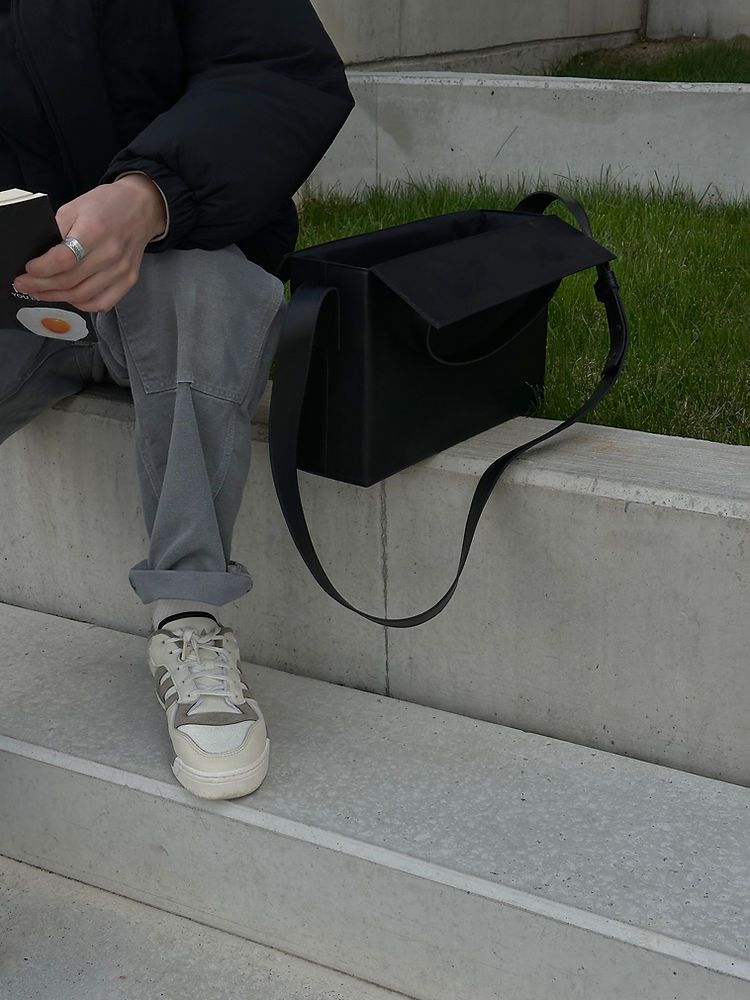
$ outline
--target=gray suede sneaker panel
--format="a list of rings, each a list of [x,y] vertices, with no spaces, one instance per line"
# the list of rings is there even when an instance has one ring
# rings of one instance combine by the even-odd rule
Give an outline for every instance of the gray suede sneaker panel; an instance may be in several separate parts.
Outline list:
[[[193,705],[179,704],[175,716],[173,725],[176,729],[186,725],[196,725],[223,726],[237,724],[243,722],[259,722],[259,716],[246,701],[243,705],[234,706],[240,710],[236,712],[207,712],[191,716],[189,712]]]

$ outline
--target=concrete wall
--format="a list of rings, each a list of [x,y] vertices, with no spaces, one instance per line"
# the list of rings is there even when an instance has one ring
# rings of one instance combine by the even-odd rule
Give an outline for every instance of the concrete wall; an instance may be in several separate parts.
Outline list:
[[[688,35],[722,38],[750,32],[750,3],[746,0],[620,0],[505,0],[464,0],[383,0],[379,4],[366,0],[312,0],[315,7],[347,64],[361,68],[424,69],[473,72],[518,73],[539,72],[546,63],[592,48],[622,45],[645,33],[654,38]]]
[[[649,37],[658,38],[695,35],[708,38],[730,38],[738,34],[750,34],[750,0],[649,0],[648,9],[647,32]]]
[[[384,629],[359,619],[330,600],[314,583],[289,539],[272,490],[263,411],[254,427],[255,459],[235,535],[234,557],[248,565],[256,580],[252,593],[227,612],[248,660],[687,770],[750,785],[750,670],[748,664],[750,449],[588,426],[576,428],[513,465],[486,509],[464,577],[452,603],[438,619],[414,630]],[[134,470],[132,405],[86,395],[66,401],[3,444],[0,450],[0,508],[3,512],[0,552],[0,601],[137,633],[148,631],[148,614],[127,585],[127,571],[147,549]],[[332,579],[354,603],[378,614],[407,615],[433,603],[453,577],[467,505],[478,478],[491,460],[549,425],[520,418],[365,490],[309,476],[301,476],[312,531]]]
[[[466,181],[482,177],[493,183],[522,178],[535,185],[541,175],[552,185],[558,176],[597,181],[606,173],[613,179],[643,186],[676,181],[700,194],[707,191],[731,198],[750,192],[750,129],[739,124],[748,121],[750,84],[692,84],[559,79],[546,77],[428,73],[350,73],[350,80],[357,102],[356,109],[312,178],[312,185],[352,191],[360,185],[432,177]]]
[[[450,0],[383,0],[379,4],[366,0],[312,0],[318,12],[347,64],[368,64],[386,60],[402,65],[404,60],[424,60],[433,68],[458,69],[457,58],[463,53],[462,69],[480,69],[479,64],[467,62],[469,55],[495,60],[494,71],[500,71],[497,59],[510,59],[509,68],[537,51],[549,53],[553,57],[589,47],[592,39],[598,44],[622,44],[640,30],[642,9],[641,0],[544,0],[467,0],[463,4]]]

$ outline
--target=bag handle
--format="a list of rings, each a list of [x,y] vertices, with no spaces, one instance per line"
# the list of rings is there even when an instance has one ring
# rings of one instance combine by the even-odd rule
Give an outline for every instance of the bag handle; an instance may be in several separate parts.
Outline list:
[[[466,521],[456,575],[447,591],[434,605],[420,613],[402,618],[383,618],[359,609],[346,600],[333,585],[320,562],[309,532],[300,495],[297,471],[297,446],[301,416],[315,332],[323,319],[331,319],[338,325],[338,290],[330,287],[302,285],[296,290],[289,304],[277,354],[269,421],[269,447],[273,479],[282,512],[295,545],[314,578],[325,592],[340,604],[364,618],[382,626],[405,628],[421,625],[435,617],[446,607],[455,592],[468,557],[479,519],[501,475],[514,459],[569,427],[591,411],[611,389],[619,375],[626,355],[629,336],[628,323],[619,294],[617,281],[608,263],[597,265],[596,295],[605,307],[609,329],[610,347],[599,383],[586,401],[569,417],[550,430],[500,456],[485,470],[475,489]],[[521,201],[515,210],[542,214],[549,205],[558,200],[568,208],[586,235],[591,235],[589,220],[582,206],[576,200],[546,192],[537,192]]]
[[[436,331],[434,327],[430,327],[425,337],[425,348],[431,359],[437,363],[450,367],[465,367],[488,359],[503,350],[521,334],[535,320],[544,312],[553,297],[560,282],[556,281],[529,294],[508,324],[510,330],[500,343],[496,344],[485,350],[480,349],[479,353],[467,357],[452,359],[442,357],[434,350],[433,337]]]

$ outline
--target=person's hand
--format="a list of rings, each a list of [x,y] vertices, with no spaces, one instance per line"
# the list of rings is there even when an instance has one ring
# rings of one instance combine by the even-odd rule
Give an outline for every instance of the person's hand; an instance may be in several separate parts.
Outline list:
[[[87,253],[80,263],[68,245],[58,244],[43,255],[28,262],[24,274],[15,279],[14,288],[40,301],[65,301],[84,311],[108,311],[136,284],[145,247],[152,239],[163,234],[166,224],[166,211],[161,193],[156,185],[144,174],[129,174],[112,183],[101,185],[59,208],[56,219],[63,238],[75,237]]]

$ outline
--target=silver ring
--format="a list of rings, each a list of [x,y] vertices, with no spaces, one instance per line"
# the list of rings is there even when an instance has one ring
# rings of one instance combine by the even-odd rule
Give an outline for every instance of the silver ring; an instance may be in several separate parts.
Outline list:
[[[78,262],[82,262],[85,257],[87,252],[79,241],[73,237],[68,237],[62,241],[74,254]]]

